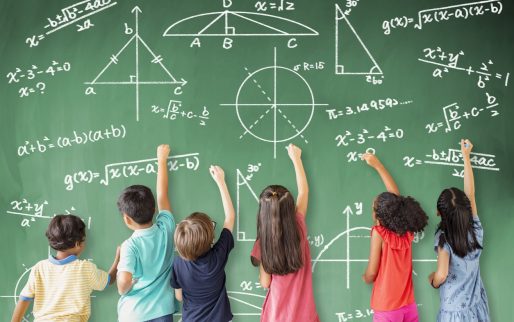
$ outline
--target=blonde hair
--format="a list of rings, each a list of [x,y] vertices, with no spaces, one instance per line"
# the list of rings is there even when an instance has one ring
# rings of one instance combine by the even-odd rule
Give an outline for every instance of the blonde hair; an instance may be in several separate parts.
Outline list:
[[[206,253],[210,250],[214,237],[214,228],[210,217],[203,213],[195,212],[180,222],[177,227],[174,234],[174,241],[179,255],[184,259],[193,261]]]

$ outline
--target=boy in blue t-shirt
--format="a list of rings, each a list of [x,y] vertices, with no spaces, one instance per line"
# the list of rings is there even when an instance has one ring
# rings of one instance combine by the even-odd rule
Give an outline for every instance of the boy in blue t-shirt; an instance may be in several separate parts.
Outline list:
[[[154,224],[152,221],[155,210],[155,199],[150,189],[146,186],[136,185],[124,189],[119,198],[117,204],[126,225],[134,231],[131,237],[124,241],[121,247],[120,261],[118,265],[117,285],[120,296],[118,304],[118,321],[123,322],[139,322],[143,321],[162,322],[172,322],[176,308],[174,304],[173,290],[170,285],[171,271],[174,247],[173,242],[173,235],[175,228],[175,222],[172,214],[168,197],[168,177],[167,160],[170,150],[169,145],[160,145],[157,150],[158,165],[157,180],[157,204],[159,211]]]
[[[183,301],[182,322],[197,321],[222,322],[231,321],[233,317],[225,285],[226,277],[224,269],[227,262],[229,253],[234,248],[234,240],[232,234],[234,222],[234,208],[225,182],[223,170],[217,166],[211,166],[209,170],[219,189],[222,199],[225,216],[224,226],[218,241],[211,247],[214,237],[215,223],[206,214],[195,212],[179,223],[174,238],[177,250],[180,256],[175,259],[173,263],[171,284],[175,290],[175,295],[179,301]]]

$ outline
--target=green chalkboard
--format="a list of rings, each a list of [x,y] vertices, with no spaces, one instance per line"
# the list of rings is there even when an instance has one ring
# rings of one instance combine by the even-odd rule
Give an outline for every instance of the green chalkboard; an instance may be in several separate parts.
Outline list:
[[[465,137],[473,140],[477,203],[485,231],[485,242],[481,265],[493,321],[509,321],[514,315],[509,287],[514,281],[508,270],[514,265],[509,234],[513,221],[514,148],[512,144],[514,49],[514,6],[510,1],[496,0],[475,2],[455,1],[359,0],[337,1],[278,0],[274,1],[126,0],[25,1],[3,0],[0,4],[1,115],[0,120],[0,252],[0,320],[8,321],[31,266],[49,254],[44,232],[53,214],[70,212],[81,216],[88,225],[85,258],[108,270],[116,246],[131,235],[116,209],[116,199],[122,188],[135,183],[155,187],[156,146],[162,143],[170,143],[170,196],[177,222],[194,211],[204,211],[221,223],[224,214],[218,191],[207,170],[210,164],[222,165],[238,213],[234,235],[236,242],[227,267],[227,284],[235,321],[257,321],[265,291],[258,286],[258,271],[250,265],[249,255],[256,232],[257,195],[267,184],[280,183],[296,191],[293,168],[284,148],[290,142],[301,147],[311,190],[307,221],[313,261],[313,283],[318,312],[322,321],[371,321],[369,302],[371,288],[360,280],[368,257],[371,204],[374,196],[384,189],[377,175],[359,159],[365,150],[377,153],[397,181],[401,192],[417,198],[431,218],[425,232],[416,237],[413,256],[415,290],[421,321],[434,321],[438,308],[439,294],[427,284],[427,275],[436,268],[432,241],[437,223],[435,201],[442,188],[463,185],[458,140]],[[116,321],[117,291],[112,287],[93,296],[91,321]]]

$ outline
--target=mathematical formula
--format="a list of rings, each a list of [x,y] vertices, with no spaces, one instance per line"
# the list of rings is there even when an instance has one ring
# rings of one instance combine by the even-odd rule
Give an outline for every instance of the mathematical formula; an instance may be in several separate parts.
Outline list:
[[[32,94],[45,94],[46,82],[40,78],[47,76],[54,77],[57,73],[68,72],[71,70],[71,64],[68,62],[60,63],[54,60],[49,65],[41,68],[38,66],[33,64],[30,68],[24,68],[16,67],[14,71],[7,73],[6,77],[8,80],[8,84],[22,84],[25,86],[20,86],[18,90],[18,94],[21,98],[30,96]]]
[[[73,190],[76,184],[88,183],[88,184],[96,182],[108,186],[112,180],[123,178],[136,177],[145,174],[157,174],[157,158],[149,159],[116,163],[105,165],[102,177],[100,177],[101,173],[90,170],[78,171],[71,174],[67,174],[64,179],[64,183],[66,190],[70,191]],[[184,169],[197,172],[200,162],[198,153],[192,153],[190,154],[178,155],[169,157],[167,164],[169,171],[179,171],[180,169]]]
[[[489,59],[482,63],[477,68],[470,65],[466,67],[459,66],[459,59],[464,55],[464,51],[460,51],[457,53],[445,51],[438,47],[434,48],[427,48],[423,49],[424,58],[418,58],[419,61],[424,63],[436,66],[431,75],[436,78],[443,78],[443,75],[449,73],[450,70],[461,71],[469,75],[475,75],[477,78],[477,86],[480,88],[485,88],[486,84],[493,78],[502,81],[504,86],[507,87],[509,81],[510,73],[494,73],[490,71],[494,64],[492,60]]]
[[[52,139],[47,136],[33,141],[26,140],[23,144],[18,147],[17,152],[18,156],[27,156],[36,153],[44,153],[53,149],[63,149],[77,145],[84,145],[90,143],[94,143],[105,140],[125,138],[126,133],[126,129],[123,124],[116,126],[111,124],[110,127],[100,130],[78,131],[74,130],[72,135],[68,136],[60,136],[55,139]]]
[[[373,100],[354,106],[347,106],[342,109],[326,109],[327,115],[328,113],[329,120],[333,120],[343,116],[358,115],[358,114],[374,110],[379,111],[384,110],[388,108],[398,107],[403,105],[407,105],[413,103],[413,100],[399,101],[398,99],[390,98],[382,99]]]
[[[182,101],[174,100],[170,100],[166,109],[157,105],[152,105],[151,108],[152,113],[162,115],[162,118],[167,119],[171,121],[175,120],[179,117],[190,120],[197,119],[200,126],[205,126],[210,114],[206,106],[203,106],[203,109],[201,113],[196,113],[190,110],[182,109]]]
[[[387,126],[384,126],[384,129],[379,132],[373,132],[370,136],[370,132],[366,129],[362,129],[360,132],[356,133],[346,130],[344,134],[337,135],[335,139],[337,147],[344,147],[348,146],[353,143],[359,144],[360,145],[372,140],[385,142],[389,140],[396,139],[401,139],[404,137],[404,133],[403,129],[398,129],[394,130]]]
[[[482,16],[488,14],[494,14],[498,15],[502,13],[503,5],[500,0],[489,0],[485,1],[472,2],[449,6],[422,10],[418,12],[417,22],[413,17],[404,16],[396,17],[383,21],[382,28],[385,35],[390,35],[393,29],[402,28],[406,28],[413,26],[417,29],[422,29],[424,25],[435,23],[440,23],[452,20],[466,20],[473,17]]]

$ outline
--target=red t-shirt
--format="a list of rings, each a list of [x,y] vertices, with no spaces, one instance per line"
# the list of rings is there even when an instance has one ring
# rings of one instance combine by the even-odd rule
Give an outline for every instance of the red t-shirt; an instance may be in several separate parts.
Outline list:
[[[378,311],[388,311],[395,310],[415,302],[414,293],[414,288],[412,278],[412,249],[413,233],[408,232],[401,236],[390,230],[382,226],[373,226],[371,233],[375,230],[379,233],[383,240],[379,271],[376,279],[374,283],[371,298],[371,309]]]
[[[297,213],[296,216],[301,235],[301,239],[300,246],[302,250],[303,258],[303,266],[296,272],[285,275],[276,275],[272,274],[270,287],[266,295],[262,308],[261,321],[280,322],[292,321],[313,322],[319,322],[319,318],[317,313],[313,294],[312,279],[311,258],[309,244],[307,240],[307,231],[304,216]],[[250,255],[260,261],[261,255],[260,243],[257,239]]]

